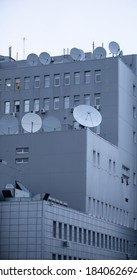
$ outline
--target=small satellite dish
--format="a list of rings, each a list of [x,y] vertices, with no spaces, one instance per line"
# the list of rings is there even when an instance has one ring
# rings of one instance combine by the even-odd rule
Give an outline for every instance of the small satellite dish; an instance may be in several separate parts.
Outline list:
[[[16,134],[18,132],[19,124],[18,119],[15,117],[11,115],[7,115],[3,116],[0,120],[0,135]]]
[[[79,52],[80,50],[80,61],[84,61],[85,59],[85,55],[84,51],[80,49]]]
[[[94,51],[93,53],[95,58],[98,59],[105,58],[106,56],[106,50],[102,47],[97,47]]]
[[[88,127],[95,127],[99,125],[101,123],[102,119],[101,115],[94,107],[87,105],[80,105],[76,107],[75,106],[73,113],[73,115],[76,121],[83,126]]]
[[[80,50],[76,48],[72,48],[70,52],[70,54],[73,59],[73,60],[77,61],[80,60],[81,56],[81,51]]]
[[[46,52],[42,52],[39,56],[39,58],[40,62],[44,65],[46,65],[50,64],[51,60],[51,59],[50,55]]]
[[[22,126],[25,131],[33,133],[38,131],[41,127],[42,125],[42,121],[40,116],[34,113],[28,113],[24,115],[21,121]]]
[[[120,47],[117,42],[112,41],[112,42],[109,43],[109,48],[110,52],[114,55],[114,54],[117,55],[119,53],[120,49]]]
[[[58,118],[57,118],[53,116],[49,116],[45,118],[44,117],[43,124],[43,129],[45,132],[60,131],[61,131],[61,124]]]
[[[27,61],[28,65],[32,66],[36,66],[38,64],[39,60],[37,55],[33,53],[29,54],[27,57]]]

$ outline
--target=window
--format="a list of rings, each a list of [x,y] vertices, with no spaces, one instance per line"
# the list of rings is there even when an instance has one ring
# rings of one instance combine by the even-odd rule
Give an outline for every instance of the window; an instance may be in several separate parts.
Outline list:
[[[65,96],[67,97],[64,97],[64,109],[69,109],[69,100],[70,102],[69,96]]]
[[[38,112],[40,107],[39,108],[40,103],[39,105],[40,101],[39,99],[35,99],[34,102],[34,111],[37,112]]]
[[[97,151],[93,150],[93,164],[96,165],[96,152]]]
[[[11,89],[11,79],[6,79],[5,82],[5,90],[7,91]]]
[[[92,231],[88,230],[88,245],[91,245],[91,232]]]
[[[2,80],[0,78],[0,92],[2,89]]]
[[[72,225],[69,225],[69,241],[72,241]]]
[[[82,228],[79,228],[79,243],[82,243]]]
[[[54,100],[54,110],[59,110],[59,104],[60,106],[59,101],[59,97],[55,97]]]
[[[95,246],[95,232],[93,230],[92,235],[92,245]]]
[[[94,107],[98,110],[100,110],[100,94],[95,94],[94,97]]]
[[[87,84],[91,83],[91,72],[89,71],[85,71],[84,74],[84,80],[85,84]]]
[[[29,162],[29,158],[16,158],[15,161],[16,164],[21,164],[28,163]]]
[[[74,84],[76,85],[80,84],[80,72],[75,72],[74,75]]]
[[[51,76],[47,75],[45,76],[44,77],[44,87],[46,88],[50,87],[50,77]]]
[[[24,112],[29,112],[30,106],[30,100],[24,100]]]
[[[74,105],[73,103],[74,107],[79,105],[80,101],[80,95],[75,95],[74,98]]]
[[[34,88],[39,88],[40,86],[40,76],[35,76],[34,79]]]
[[[109,159],[109,173],[111,173],[112,169],[112,161],[113,160]]]
[[[113,175],[115,175],[116,167],[115,161],[113,161]]]
[[[49,109],[50,103],[48,102],[50,102],[49,98],[45,98],[44,101],[44,108],[47,112]]]
[[[113,237],[113,250],[115,250],[115,237]]]
[[[84,104],[89,105],[90,105],[90,94],[85,94],[84,97]]]
[[[21,86],[21,82],[20,78],[15,78],[15,90],[19,90]]]
[[[95,83],[97,83],[101,82],[101,70],[95,70]]]
[[[133,118],[136,119],[136,107],[134,105],[133,110]]]
[[[62,223],[59,222],[59,239],[62,239]]]
[[[118,238],[116,238],[116,251],[120,250],[119,249],[119,243],[118,245],[119,241],[118,243]]]
[[[97,233],[97,247],[99,247],[99,233]]]
[[[24,80],[24,88],[27,89],[25,90],[30,89],[30,77],[25,77]]]
[[[111,251],[111,236],[109,236],[109,248]]]
[[[103,245],[104,241],[103,234],[101,234],[101,247],[102,249],[104,247],[104,243]]]
[[[97,153],[97,166],[100,167],[100,153]]]
[[[134,171],[133,176],[133,184],[136,185],[136,173]]]
[[[56,221],[53,221],[53,237],[56,238],[56,228],[57,224],[56,226]]]
[[[136,133],[137,132],[133,131],[133,143],[136,143]]]
[[[55,74],[54,77],[54,86],[56,87],[60,86],[60,75],[59,74]]]
[[[20,101],[15,101],[14,104],[14,111],[15,113],[20,111]]]
[[[87,235],[86,229],[83,230],[84,238],[84,244],[86,244],[87,240],[86,234]]]
[[[64,224],[64,239],[67,240],[67,224]]]
[[[24,153],[28,153],[29,152],[29,148],[27,147],[23,147],[25,148],[16,148],[16,153],[19,154]]]
[[[70,85],[70,73],[65,73],[64,76],[64,85]]]
[[[5,114],[9,114],[10,112],[10,102],[8,101],[7,100],[4,104],[4,112]]]
[[[105,235],[105,249],[107,249],[107,240],[108,238],[106,234]]]
[[[78,227],[74,226],[74,242],[77,242],[77,228]]]
[[[136,86],[137,85],[133,84],[133,96],[136,96]]]

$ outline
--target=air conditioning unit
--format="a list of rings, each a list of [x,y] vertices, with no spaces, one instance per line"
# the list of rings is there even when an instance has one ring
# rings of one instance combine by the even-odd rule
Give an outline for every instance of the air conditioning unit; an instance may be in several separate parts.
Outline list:
[[[12,116],[16,116],[16,113],[14,112],[11,113]]]
[[[34,110],[32,110],[31,113],[36,113],[36,111]]]
[[[94,108],[98,110],[100,110],[100,105],[95,105]]]
[[[70,111],[72,114],[74,110],[73,106],[70,110]]]
[[[42,114],[46,114],[46,110],[45,109],[41,109],[40,112]]]
[[[65,240],[64,242],[63,240],[63,246],[65,247],[69,247],[70,246],[70,242]]]

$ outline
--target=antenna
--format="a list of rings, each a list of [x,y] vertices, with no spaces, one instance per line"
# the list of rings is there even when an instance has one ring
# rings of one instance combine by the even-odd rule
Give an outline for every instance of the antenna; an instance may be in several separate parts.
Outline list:
[[[28,65],[32,66],[36,66],[38,63],[39,62],[38,57],[36,54],[32,53],[27,56],[27,61]]]
[[[115,42],[113,41],[109,43],[109,48],[110,52],[114,55],[113,56],[118,54],[120,51],[120,47],[117,42]]]
[[[28,113],[24,115],[21,121],[22,126],[25,131],[33,133],[38,131],[41,127],[42,125],[42,121],[40,116],[34,113]]]
[[[9,56],[11,59],[12,55],[12,46],[10,46],[9,49]]]
[[[94,127],[98,126],[101,122],[102,121],[102,117],[98,110],[97,111],[94,107],[87,105],[80,105],[76,107],[75,107],[73,112],[73,116],[77,122],[83,126],[88,127]]]
[[[43,124],[43,129],[45,132],[60,131],[61,129],[61,124],[58,118],[57,118],[53,116],[49,116],[45,118],[44,117]]]
[[[94,54],[93,52],[95,58],[97,59],[101,59],[106,57],[106,50],[102,47],[98,47],[94,50]]]
[[[46,65],[50,64],[51,60],[51,59],[50,55],[46,52],[42,52],[39,56],[39,58],[40,62],[44,65]]]
[[[25,61],[25,37],[23,37],[23,58]]]
[[[0,120],[0,135],[16,134],[18,131],[19,123],[17,118],[11,115],[7,115],[3,116]]]

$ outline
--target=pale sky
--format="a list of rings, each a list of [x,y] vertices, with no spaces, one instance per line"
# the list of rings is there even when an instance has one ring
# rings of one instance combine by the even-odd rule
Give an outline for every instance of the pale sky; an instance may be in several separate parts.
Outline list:
[[[8,50],[11,45],[12,47],[12,57],[15,58],[18,52],[18,59],[23,59],[25,49],[25,59],[29,53],[35,53],[38,55],[42,52],[47,52],[51,55],[61,55],[64,49],[76,47],[81,49],[85,52],[92,52],[93,40],[96,48],[103,45],[107,52],[107,56],[110,53],[108,47],[109,42],[116,41],[119,45],[124,54],[137,54],[137,0],[0,0],[0,55],[8,55]],[[25,36],[25,48],[23,42]]]

